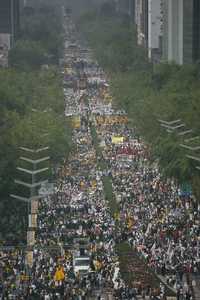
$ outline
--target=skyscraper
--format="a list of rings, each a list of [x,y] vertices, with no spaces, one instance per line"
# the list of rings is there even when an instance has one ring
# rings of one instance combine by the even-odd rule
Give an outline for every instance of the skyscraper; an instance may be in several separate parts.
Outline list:
[[[161,0],[148,0],[148,56],[150,60],[154,62],[158,62],[160,60],[161,56],[162,47],[161,46],[161,36],[162,18],[161,9],[162,11]]]
[[[148,47],[148,0],[135,0],[135,21],[137,29],[137,37],[138,45],[145,46],[143,47]]]
[[[199,61],[200,59],[200,1],[198,0],[194,0],[193,13],[193,61]]]
[[[163,0],[163,59],[169,61],[173,61],[179,64],[188,63],[192,63],[200,59],[200,5],[199,0]]]
[[[19,8],[19,0],[0,0],[0,33],[5,34],[10,34],[11,44],[13,44],[15,38],[16,38],[19,31],[19,13],[20,15]]]

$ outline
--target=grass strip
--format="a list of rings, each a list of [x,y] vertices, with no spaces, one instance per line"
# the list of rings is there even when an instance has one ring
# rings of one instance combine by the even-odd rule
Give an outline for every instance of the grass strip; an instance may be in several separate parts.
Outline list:
[[[113,195],[112,181],[111,177],[107,176],[103,176],[103,180],[102,178],[103,183],[105,196],[106,200],[108,200],[112,215],[114,216],[119,211],[119,207],[116,201],[114,194]],[[107,165],[102,156],[102,150],[99,144],[98,138],[95,126],[93,125],[91,125],[91,134],[93,139],[94,147],[95,147],[98,158],[97,165],[101,171],[103,171],[107,169]]]
[[[91,125],[91,133],[93,140],[94,146],[96,151],[97,157],[97,167],[102,171],[106,170],[107,169],[107,165],[103,158],[102,154],[102,150],[99,144],[99,142],[95,126],[93,125]]]
[[[160,279],[153,270],[147,266],[147,261],[139,255],[137,251],[132,248],[127,242],[123,242],[116,245],[116,250],[119,257],[120,266],[120,270],[122,275],[122,277],[129,286],[137,286],[142,285],[140,286],[145,287],[150,286],[152,290],[153,290],[155,294],[157,293],[160,286],[160,285],[161,280]],[[166,284],[162,282],[165,286],[166,290],[166,295],[171,297],[175,296],[175,294]]]
[[[112,181],[110,177],[108,176],[104,176],[102,180],[103,182],[104,187],[105,199],[108,200],[111,212],[113,216],[119,212],[119,207],[116,201],[115,197],[113,193],[112,185]]]

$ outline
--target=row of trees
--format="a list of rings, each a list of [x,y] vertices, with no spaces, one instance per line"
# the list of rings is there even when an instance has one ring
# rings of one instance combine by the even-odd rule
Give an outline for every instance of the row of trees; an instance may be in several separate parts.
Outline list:
[[[59,56],[60,51],[60,47],[63,43],[60,33],[61,31],[61,15],[54,11],[54,6],[47,7],[42,4],[25,13],[22,19],[22,27],[21,38],[10,52],[10,67],[7,69],[0,69],[0,101],[1,105],[0,116],[0,225],[1,231],[0,240],[10,240],[13,244],[13,239],[20,241],[25,241],[26,237],[27,221],[27,205],[12,199],[9,195],[12,193],[18,193],[23,196],[23,189],[18,189],[14,183],[14,179],[18,178],[19,174],[15,168],[19,165],[20,149],[21,146],[35,149],[39,147],[49,146],[50,163],[50,167],[54,167],[63,162],[63,159],[67,157],[71,147],[71,130],[69,125],[64,118],[64,98],[62,84],[62,77],[58,68],[50,63],[55,63],[55,60],[48,61],[48,67],[40,67],[46,62],[43,59],[45,53],[55,55],[56,61]],[[51,178],[52,175],[50,171],[46,178]]]
[[[183,183],[191,183],[197,194],[199,194],[199,171],[194,167],[197,164],[186,158],[186,152],[179,146],[183,139],[175,133],[170,134],[160,127],[159,119],[169,121],[171,120],[180,119],[186,124],[186,128],[192,128],[194,135],[199,133],[200,127],[199,121],[200,109],[200,102],[199,100],[200,88],[199,82],[200,78],[200,70],[199,65],[187,65],[181,66],[174,64],[163,63],[153,66],[147,59],[146,51],[137,45],[136,38],[136,30],[133,24],[130,24],[129,19],[117,16],[110,9],[110,14],[106,16],[101,9],[98,13],[91,12],[83,16],[79,19],[79,27],[82,33],[94,50],[97,58],[99,62],[105,69],[111,82],[111,88],[115,100],[115,104],[125,108],[129,115],[132,123],[137,126],[138,130],[148,144],[150,149],[152,158],[159,159],[159,165],[164,175],[172,177]]]

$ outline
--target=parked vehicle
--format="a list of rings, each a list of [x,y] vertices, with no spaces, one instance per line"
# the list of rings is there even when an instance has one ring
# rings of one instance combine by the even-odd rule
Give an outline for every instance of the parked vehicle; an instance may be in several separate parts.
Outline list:
[[[90,257],[88,256],[77,256],[79,257],[74,257],[73,260],[73,268],[75,273],[80,273],[78,274],[83,275],[89,272],[90,270]]]

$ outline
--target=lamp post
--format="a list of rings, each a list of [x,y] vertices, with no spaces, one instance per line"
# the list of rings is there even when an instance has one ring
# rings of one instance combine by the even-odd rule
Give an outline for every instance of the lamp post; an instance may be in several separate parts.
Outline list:
[[[171,133],[176,131],[175,130],[185,127],[185,124],[183,123],[181,123],[181,119],[179,119],[171,121],[167,121],[159,119],[158,120],[159,122],[161,127],[165,128],[167,131],[167,132]]]
[[[25,153],[20,158],[20,160],[25,162],[31,164],[31,168],[17,167],[17,169],[24,174],[31,175],[31,183],[22,180],[16,179],[15,182],[17,184],[25,187],[29,189],[30,193],[30,197],[23,197],[15,194],[11,194],[11,197],[17,200],[22,201],[27,203],[28,209],[28,220],[27,241],[27,245],[26,262],[27,266],[31,267],[33,263],[33,253],[32,248],[35,243],[35,230],[37,227],[37,222],[38,200],[43,196],[39,196],[37,192],[37,188],[43,184],[47,182],[47,180],[37,180],[36,176],[45,172],[50,168],[46,167],[40,168],[37,166],[41,163],[46,162],[51,158],[48,156],[43,156],[39,158],[33,158],[29,156],[30,154],[34,156],[47,151],[50,147],[45,147],[34,149],[23,147],[19,148]]]
[[[186,157],[194,161],[199,162],[200,162],[200,157],[197,156],[192,153],[196,152],[200,150],[200,145],[194,144],[195,141],[199,140],[199,136],[197,136],[187,139],[184,140],[184,143],[181,143],[180,146],[181,147],[190,151],[190,154],[186,154]],[[198,166],[194,167],[199,170],[200,170],[200,167]]]
[[[167,132],[170,133],[174,132],[178,129],[185,127],[185,125],[186,124],[182,123],[181,119],[174,120],[170,121],[166,121],[164,120],[158,119],[160,126],[166,128]],[[200,145],[191,145],[192,142],[196,142],[195,141],[200,139],[200,136],[196,136],[192,137],[186,138],[183,140],[185,142],[178,145],[183,148],[193,152],[195,151],[199,151],[200,149]],[[188,134],[192,133],[193,131],[192,129],[188,129],[183,131],[177,132],[177,134],[178,136],[183,137]],[[200,157],[195,156],[187,154],[186,153],[186,157],[192,160],[200,162]],[[195,168],[199,170],[200,170],[200,166],[196,166]],[[188,144],[189,143],[191,144]]]

